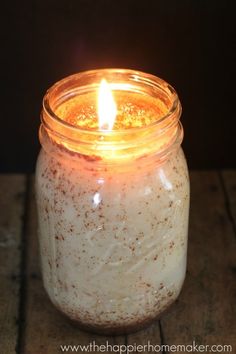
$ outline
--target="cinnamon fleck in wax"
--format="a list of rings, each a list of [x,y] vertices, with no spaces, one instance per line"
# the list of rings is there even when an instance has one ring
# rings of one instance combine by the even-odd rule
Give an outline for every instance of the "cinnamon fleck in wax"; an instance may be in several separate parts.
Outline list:
[[[160,100],[145,96],[139,93],[125,92],[119,91],[114,93],[114,97],[117,105],[117,114],[115,123],[113,129],[118,130],[134,128],[147,126],[157,121],[168,112],[168,107]],[[90,93],[74,97],[57,107],[55,111],[57,116],[71,125],[76,127],[94,129],[98,129],[97,100],[97,95]]]

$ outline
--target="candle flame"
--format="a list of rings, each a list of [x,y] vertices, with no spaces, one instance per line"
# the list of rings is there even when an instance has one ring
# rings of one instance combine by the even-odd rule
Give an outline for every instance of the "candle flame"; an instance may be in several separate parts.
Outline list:
[[[117,110],[116,104],[113,97],[111,87],[110,89],[109,85],[105,79],[103,79],[100,84],[98,96],[98,107],[99,129],[102,130],[112,130],[114,123],[116,118]]]

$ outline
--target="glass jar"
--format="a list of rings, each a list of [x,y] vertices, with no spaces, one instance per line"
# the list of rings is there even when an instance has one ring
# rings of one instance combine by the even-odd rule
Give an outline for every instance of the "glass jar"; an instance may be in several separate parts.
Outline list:
[[[40,139],[42,148],[38,158],[36,172],[36,191],[39,226],[39,236],[43,279],[45,288],[53,304],[64,314],[85,329],[100,333],[117,334],[132,332],[146,326],[155,319],[178,297],[185,277],[186,266],[188,218],[189,210],[189,180],[186,162],[181,146],[183,131],[179,119],[181,112],[181,106],[175,90],[164,81],[154,76],[137,71],[117,69],[105,69],[85,72],[74,75],[60,81],[50,88],[43,100],[42,123],[40,129]],[[96,129],[96,119],[95,96],[102,77],[110,82],[117,100],[118,112],[122,111],[124,125],[109,131]]]

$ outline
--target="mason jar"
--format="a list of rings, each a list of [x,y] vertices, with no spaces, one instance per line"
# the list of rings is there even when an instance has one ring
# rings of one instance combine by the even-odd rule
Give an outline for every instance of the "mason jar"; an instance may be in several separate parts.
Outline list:
[[[183,130],[179,120],[182,108],[175,90],[164,81],[154,76],[137,71],[120,69],[105,69],[84,72],[67,77],[50,88],[44,97],[39,137],[42,147],[38,158],[36,172],[36,193],[39,227],[39,237],[43,280],[46,291],[53,304],[64,314],[83,328],[99,333],[120,334],[136,331],[152,322],[178,297],[185,277],[186,265],[189,204],[189,181],[186,161],[181,146]],[[99,85],[104,78],[110,83],[117,106],[117,122],[112,130],[99,129],[97,125],[97,113],[96,102]]]

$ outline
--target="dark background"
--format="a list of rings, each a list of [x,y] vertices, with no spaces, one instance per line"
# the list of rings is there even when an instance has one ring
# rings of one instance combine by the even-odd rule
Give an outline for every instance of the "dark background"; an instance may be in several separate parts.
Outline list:
[[[235,1],[213,0],[172,1],[132,0],[66,0],[62,1],[33,0],[29,1],[9,1],[1,4],[1,36],[1,84],[2,90],[0,172],[33,172],[39,147],[37,132],[38,131],[42,97],[48,87],[58,80],[70,74],[83,70],[107,67],[116,67],[137,69],[157,75],[166,80],[176,88],[183,106],[182,120],[185,131],[184,147],[190,168],[227,168],[236,167],[236,148],[235,83],[235,21]]]

